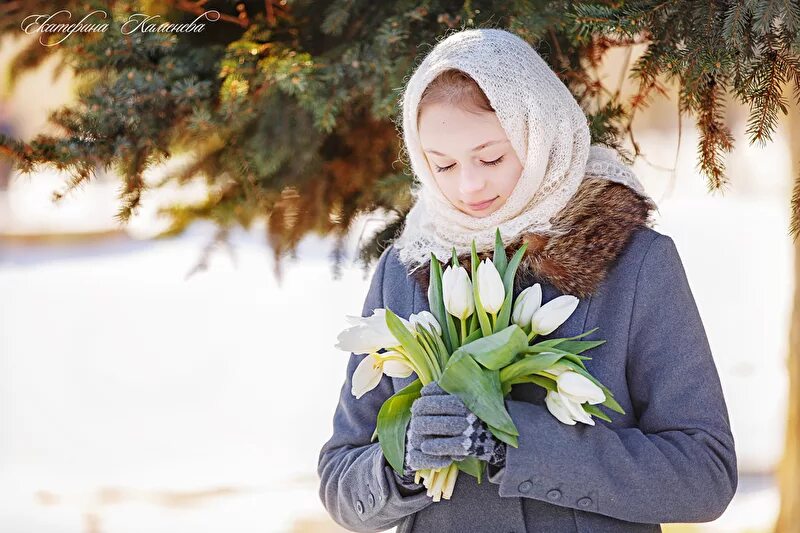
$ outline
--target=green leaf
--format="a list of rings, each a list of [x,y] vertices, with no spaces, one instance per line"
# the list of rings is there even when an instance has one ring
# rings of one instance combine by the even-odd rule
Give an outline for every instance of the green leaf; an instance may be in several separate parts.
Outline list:
[[[563,355],[565,359],[569,360],[585,369],[587,369],[586,368],[583,362],[580,357],[574,354],[570,353],[564,353]]]
[[[535,354],[551,352],[554,353],[568,353],[553,346],[545,345],[542,343],[538,343],[536,344],[525,348],[524,352],[527,354]]]
[[[438,347],[432,337],[434,337],[427,328],[423,326],[418,326],[417,331],[419,338],[419,342],[426,354],[428,363],[431,370],[431,377],[434,381],[441,372],[443,367],[440,363],[440,358],[437,352],[438,351]]]
[[[611,419],[604,413],[595,405],[590,404],[586,403],[588,404],[583,404],[583,407],[586,412],[592,415],[602,419],[611,423]]]
[[[476,340],[482,338],[482,332],[480,329],[476,329],[470,334],[467,337],[464,341],[464,344],[467,344]]]
[[[492,425],[504,432],[513,435],[519,434],[506,409],[501,388],[498,370],[483,369],[468,353],[459,349],[451,357],[438,382],[442,389],[459,397],[474,414],[488,425]]]
[[[582,361],[581,357],[577,355],[559,348],[543,346],[539,344],[527,348],[522,351],[525,354],[550,353],[554,353],[562,355],[563,357],[584,368],[586,368]]]
[[[473,313],[470,317],[470,321],[468,327],[468,334],[470,335],[475,332],[479,330],[477,315],[473,312]]]
[[[487,424],[487,428],[495,437],[509,445],[518,448],[518,435],[508,433],[500,429],[489,424]]]
[[[585,341],[577,341],[567,340],[557,345],[559,349],[575,354],[579,354],[583,352],[601,345],[605,343],[607,340]]]
[[[486,463],[474,457],[469,457],[455,462],[458,468],[462,471],[476,478],[478,483],[481,484],[482,474]]]
[[[504,368],[500,372],[500,379],[501,383],[511,382],[517,378],[526,375],[545,370],[563,358],[563,354],[555,353],[541,353],[543,354],[530,355]]]
[[[506,293],[511,292],[513,295],[513,284],[517,269],[524,255],[527,248],[527,244],[523,244],[516,252],[508,264],[507,268],[503,276],[503,282]]]
[[[505,271],[502,275],[504,288],[506,296],[499,312],[495,326],[495,331],[499,331],[509,325],[513,307],[513,294],[514,280],[517,269],[527,247],[527,245],[523,245],[513,256]]]
[[[438,348],[439,357],[440,363],[440,368],[443,369],[448,361],[450,353],[447,349],[443,342],[441,337],[434,332],[430,332],[431,336],[434,340]]]
[[[459,335],[456,328],[455,323],[455,319],[450,313],[445,311],[446,317],[446,328],[451,340],[451,344],[448,353],[452,353],[457,350],[460,346]],[[444,324],[443,326],[443,333],[444,331]]]
[[[529,375],[524,375],[506,382],[501,382],[504,395],[507,395],[511,390],[514,385],[526,383],[534,383],[548,390],[557,391],[557,386],[554,380],[547,377],[534,374]]]
[[[419,397],[422,386],[420,379],[415,380],[386,400],[381,407],[378,414],[376,430],[382,451],[388,462],[399,475],[403,475],[403,465],[405,449],[405,437],[411,414],[410,408],[413,402]]]
[[[483,366],[491,370],[498,370],[509,364],[517,354],[527,347],[527,336],[519,326],[513,324],[503,330],[486,337],[480,338],[462,346],[460,350],[465,351]]]
[[[502,305],[494,326],[494,331],[495,333],[507,327],[508,327],[510,319],[512,307],[512,299],[513,293],[507,291]],[[526,337],[526,346],[527,344],[527,335]]]
[[[408,355],[422,375],[418,376],[426,383],[432,381],[432,374],[428,358],[423,348],[404,324],[400,320],[394,312],[387,308],[386,311],[386,323],[390,331],[403,347]]]
[[[480,300],[478,279],[477,274],[477,269],[479,262],[476,250],[475,242],[473,239],[471,247],[472,275],[473,294],[475,309],[475,314],[477,315],[484,338],[492,334],[492,328],[486,312]]]
[[[588,331],[575,336],[562,338],[553,338],[538,342],[534,346],[552,347],[559,346],[564,342],[569,341],[583,337],[590,334],[599,329],[599,327],[596,327]],[[596,341],[584,341],[587,342],[598,342]]]
[[[431,312],[443,329],[443,341],[449,353],[457,349],[453,340],[455,333],[455,327],[451,329],[447,321],[448,317],[452,323],[452,318],[446,309],[443,301],[442,272],[440,263],[433,253],[431,253],[429,278],[431,301],[429,301],[429,305]],[[457,335],[455,338],[457,343]]]
[[[583,367],[582,357],[568,351],[561,349],[561,345],[558,347],[542,346],[538,344],[523,349],[521,353],[528,354],[548,353],[548,352],[560,354],[566,357],[570,360]]]
[[[506,252],[502,240],[499,228],[496,228],[496,234],[493,261],[495,267],[498,271],[502,280],[505,273],[508,263]]]

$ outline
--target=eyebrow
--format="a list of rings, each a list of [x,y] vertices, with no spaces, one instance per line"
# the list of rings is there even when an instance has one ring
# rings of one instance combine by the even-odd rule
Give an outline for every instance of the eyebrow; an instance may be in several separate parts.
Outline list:
[[[494,141],[489,141],[475,147],[470,152],[475,152],[480,150],[491,145],[508,142],[507,140],[492,140]],[[432,149],[423,151],[445,157],[447,155],[435,150]]]

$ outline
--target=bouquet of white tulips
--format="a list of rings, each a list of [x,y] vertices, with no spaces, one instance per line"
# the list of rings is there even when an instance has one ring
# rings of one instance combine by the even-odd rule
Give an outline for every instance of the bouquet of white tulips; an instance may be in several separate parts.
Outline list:
[[[378,308],[368,317],[347,317],[351,326],[339,335],[337,347],[348,352],[368,354],[357,367],[352,378],[352,393],[357,398],[376,387],[384,375],[403,378],[415,373],[418,378],[386,400],[380,409],[373,438],[377,437],[388,463],[402,476],[406,429],[411,416],[410,406],[419,396],[423,385],[435,380],[446,391],[459,397],[470,410],[485,423],[494,437],[516,448],[519,433],[505,407],[504,399],[514,384],[533,383],[546,389],[545,405],[560,422],[573,425],[577,422],[594,425],[592,416],[611,421],[599,408],[600,404],[620,413],[625,413],[608,390],[587,371],[583,361],[592,358],[580,354],[606,341],[575,340],[594,332],[596,328],[574,337],[550,339],[533,343],[537,336],[550,334],[572,314],[580,301],[574,296],[563,295],[543,304],[541,287],[538,283],[523,290],[513,303],[514,276],[528,245],[521,246],[509,261],[498,230],[492,260],[479,262],[473,240],[471,256],[471,275],[460,265],[454,249],[451,264],[442,272],[440,262],[431,254],[428,296],[430,311],[413,314],[406,320],[388,309]],[[480,484],[486,463],[474,458],[466,458],[443,468],[416,472],[416,482],[422,480],[434,502],[451,498],[459,470],[475,476]]]

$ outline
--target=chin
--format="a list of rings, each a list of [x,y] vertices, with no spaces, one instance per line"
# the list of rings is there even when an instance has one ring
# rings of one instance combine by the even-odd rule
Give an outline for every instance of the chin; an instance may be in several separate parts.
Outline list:
[[[465,210],[461,209],[462,212],[475,218],[484,218],[490,215],[496,211],[498,209],[494,209],[486,211],[474,212],[467,210]]]

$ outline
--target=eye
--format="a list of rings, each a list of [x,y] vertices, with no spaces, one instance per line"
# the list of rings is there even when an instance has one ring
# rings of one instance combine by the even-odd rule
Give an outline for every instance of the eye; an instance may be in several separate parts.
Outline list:
[[[499,158],[493,161],[487,161],[489,162],[483,161],[481,162],[486,165],[493,166],[498,164],[501,163],[504,157],[505,156],[500,156]]]
[[[505,156],[501,156],[497,159],[492,161],[480,161],[485,165],[490,166],[494,166],[500,164],[503,160]],[[445,167],[444,168],[434,164],[437,173],[445,172],[451,169],[455,166],[455,163]]]
[[[436,168],[436,172],[444,172],[449,170],[456,165],[455,164],[455,163],[445,167],[441,167],[437,165],[433,164]]]

